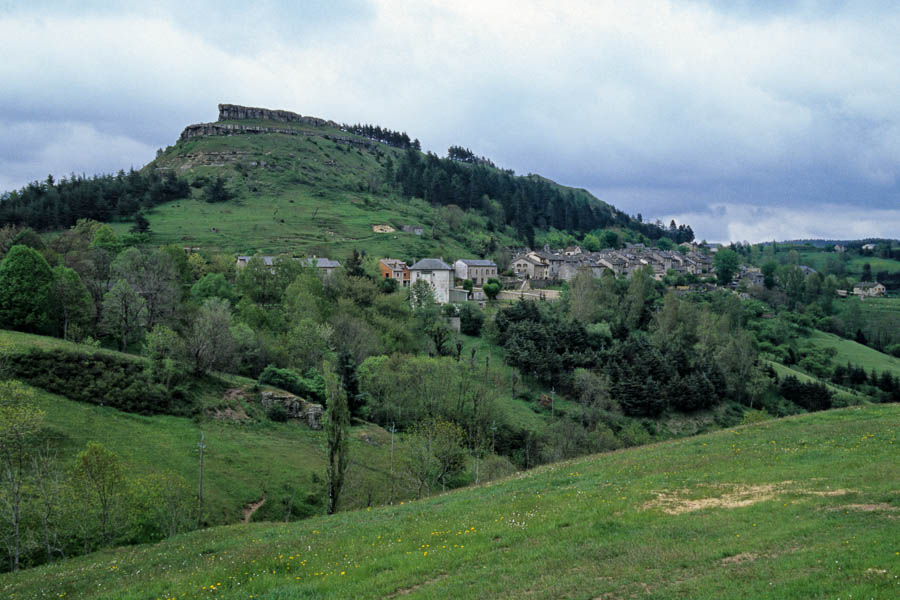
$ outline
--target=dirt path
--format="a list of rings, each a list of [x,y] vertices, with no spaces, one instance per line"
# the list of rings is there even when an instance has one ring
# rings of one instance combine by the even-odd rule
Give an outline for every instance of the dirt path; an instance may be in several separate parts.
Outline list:
[[[243,523],[249,523],[253,515],[258,509],[264,505],[266,501],[266,497],[262,496],[258,501],[250,503],[243,508]]]

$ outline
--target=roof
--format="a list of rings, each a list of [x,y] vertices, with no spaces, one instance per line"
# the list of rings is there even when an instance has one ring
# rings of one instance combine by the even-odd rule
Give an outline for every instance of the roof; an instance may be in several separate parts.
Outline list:
[[[445,263],[440,259],[426,258],[415,263],[409,270],[453,270],[453,268]]]
[[[517,262],[521,260],[532,263],[532,264],[540,266],[545,266],[540,262],[534,259],[529,256],[525,255],[526,256],[522,256],[515,258],[513,262]]]
[[[861,282],[856,284],[854,287],[857,288],[861,288],[866,289],[881,285],[883,285],[878,282]]]
[[[403,260],[397,259],[386,258],[384,259],[380,259],[381,263],[390,268],[401,269],[408,268],[407,264]]]
[[[340,267],[340,263],[338,261],[325,258],[310,257],[304,260],[308,265],[315,266],[318,268],[336,268]]]
[[[469,266],[477,266],[492,267],[496,267],[496,265],[493,261],[489,260],[475,259],[461,259],[457,262],[461,262]]]

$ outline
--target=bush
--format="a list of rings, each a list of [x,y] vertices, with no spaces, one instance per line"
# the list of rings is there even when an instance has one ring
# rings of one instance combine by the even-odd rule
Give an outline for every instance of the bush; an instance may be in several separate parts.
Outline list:
[[[484,320],[484,313],[475,305],[467,303],[462,306],[459,311],[460,323],[460,329],[461,333],[472,336],[479,336]]]
[[[186,415],[193,413],[193,404],[180,389],[169,393],[164,386],[154,383],[148,370],[142,362],[99,352],[91,354],[62,349],[45,351],[35,350],[9,357],[10,369],[14,376],[32,385],[77,401],[114,407],[120,410],[141,414],[163,414]]]
[[[302,377],[294,371],[289,369],[280,369],[270,364],[264,369],[259,378],[259,384],[269,385],[324,404],[325,395],[324,384],[319,374],[314,370],[307,371],[307,378]]]
[[[270,420],[283,423],[287,421],[289,416],[288,412],[285,406],[279,402],[276,402],[271,404],[267,411],[267,415]]]
[[[631,447],[646,444],[651,441],[651,437],[647,430],[637,421],[632,421],[619,432],[619,437],[626,447]]]

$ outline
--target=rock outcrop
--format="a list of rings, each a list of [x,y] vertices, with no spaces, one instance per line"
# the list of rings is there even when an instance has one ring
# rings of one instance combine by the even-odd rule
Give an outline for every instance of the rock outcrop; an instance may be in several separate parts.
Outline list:
[[[261,392],[261,402],[265,410],[269,411],[273,405],[280,404],[285,410],[289,418],[299,419],[303,419],[311,429],[322,429],[321,420],[324,409],[320,404],[312,403],[292,395],[284,394],[277,394],[274,392]]]
[[[318,126],[335,126],[336,123],[315,117],[305,116],[288,111],[280,110],[273,110],[256,107],[250,107],[228,104],[218,104],[219,114],[218,121],[239,120],[261,120],[281,122],[295,122]]]

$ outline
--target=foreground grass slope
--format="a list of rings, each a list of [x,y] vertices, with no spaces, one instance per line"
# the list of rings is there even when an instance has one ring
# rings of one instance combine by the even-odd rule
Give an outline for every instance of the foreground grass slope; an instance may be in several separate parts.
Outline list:
[[[10,598],[252,598],[279,599],[408,597],[413,598],[804,598],[845,597],[894,598],[900,589],[900,549],[896,535],[900,521],[899,405],[878,405],[813,414],[550,466],[499,483],[402,505],[316,518],[295,524],[251,524],[191,533],[156,545],[108,551],[0,578],[1,593]]]

